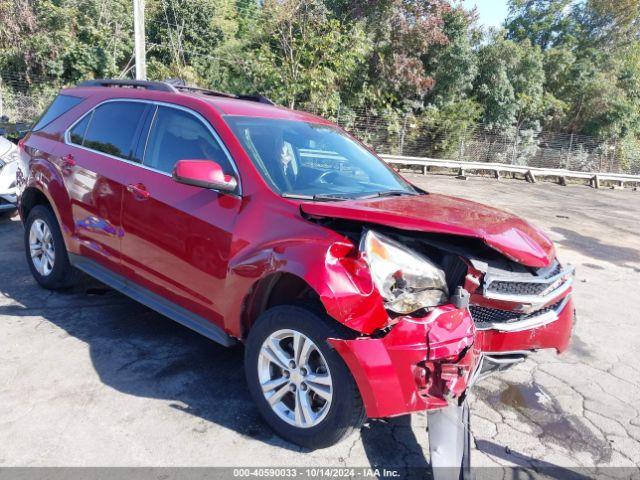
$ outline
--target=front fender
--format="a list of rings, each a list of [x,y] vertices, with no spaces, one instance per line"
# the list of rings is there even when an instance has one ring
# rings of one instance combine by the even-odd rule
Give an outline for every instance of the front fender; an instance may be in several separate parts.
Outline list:
[[[294,275],[305,281],[318,295],[328,314],[339,322],[352,329],[365,334],[369,334],[386,325],[389,319],[381,297],[374,285],[370,276],[368,266],[352,243],[345,239],[327,242],[324,238],[291,241],[290,239],[264,246],[258,250],[235,260],[230,266],[230,283],[235,286],[230,291],[243,291],[249,291],[253,285],[270,275],[277,273],[286,273]],[[231,316],[238,319],[240,312],[235,312]],[[248,283],[252,284],[247,288]]]

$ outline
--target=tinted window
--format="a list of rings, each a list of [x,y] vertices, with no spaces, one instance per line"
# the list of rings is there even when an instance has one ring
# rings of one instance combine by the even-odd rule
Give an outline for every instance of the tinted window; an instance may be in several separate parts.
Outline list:
[[[70,132],[70,138],[71,142],[78,145],[82,145],[83,143],[87,127],[91,118],[92,114],[86,115],[83,119],[72,128]]]
[[[41,129],[84,100],[81,98],[65,95],[58,95],[33,128],[34,131]]]
[[[150,134],[144,158],[144,165],[169,173],[171,172],[176,162],[183,159],[205,159],[217,161],[226,173],[233,173],[228,158],[220,145],[209,129],[195,116],[181,110],[167,107],[159,107]]]
[[[125,159],[132,159],[132,151],[139,121],[146,107],[145,103],[135,102],[110,102],[96,108],[86,132],[83,145],[89,148]]]

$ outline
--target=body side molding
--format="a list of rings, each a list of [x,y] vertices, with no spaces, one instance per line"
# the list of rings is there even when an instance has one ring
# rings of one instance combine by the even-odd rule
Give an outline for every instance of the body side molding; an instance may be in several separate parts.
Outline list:
[[[224,346],[229,347],[237,344],[237,340],[229,335],[222,329],[206,319],[138,285],[111,271],[94,261],[82,256],[69,253],[69,260],[74,267],[104,283],[116,290],[163,315],[179,323]]]

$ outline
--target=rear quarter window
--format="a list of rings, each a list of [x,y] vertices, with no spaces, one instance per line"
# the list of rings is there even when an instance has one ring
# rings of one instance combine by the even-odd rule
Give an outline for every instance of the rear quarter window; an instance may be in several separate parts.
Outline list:
[[[55,99],[33,127],[32,131],[36,131],[40,130],[83,101],[83,98],[60,94]]]

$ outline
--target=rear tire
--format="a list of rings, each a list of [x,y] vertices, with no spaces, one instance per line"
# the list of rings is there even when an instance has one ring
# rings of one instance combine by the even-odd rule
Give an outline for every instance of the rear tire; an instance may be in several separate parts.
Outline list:
[[[366,415],[359,392],[352,375],[340,356],[327,342],[327,338],[340,336],[339,326],[325,315],[297,306],[278,306],[268,310],[260,316],[250,332],[245,348],[245,371],[250,392],[261,414],[274,431],[290,442],[313,450],[328,447],[348,436],[361,427]],[[300,354],[294,354],[294,345],[300,346],[297,350]]]
[[[37,205],[30,211],[25,224],[24,240],[27,262],[33,276],[40,286],[46,289],[57,289],[71,287],[77,279],[77,272],[70,264],[65,244],[56,218],[50,207],[43,205]]]

